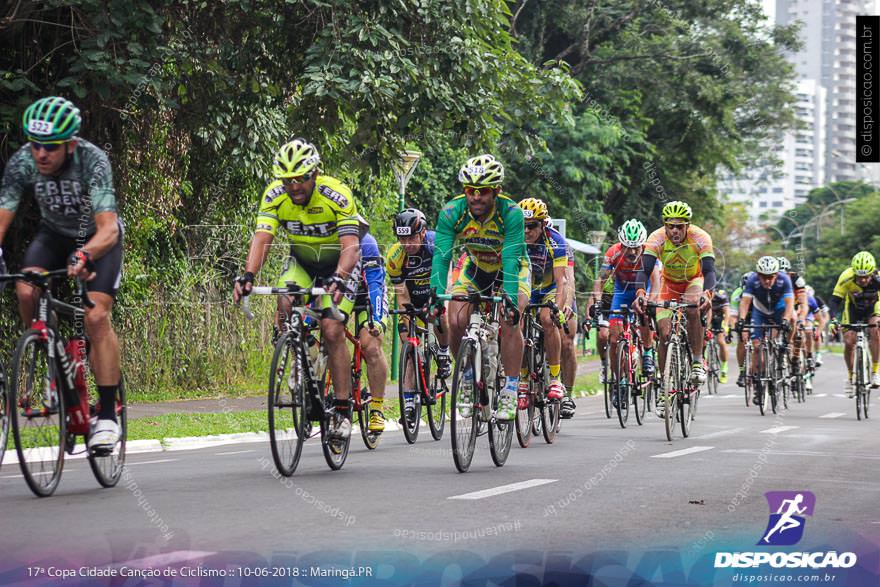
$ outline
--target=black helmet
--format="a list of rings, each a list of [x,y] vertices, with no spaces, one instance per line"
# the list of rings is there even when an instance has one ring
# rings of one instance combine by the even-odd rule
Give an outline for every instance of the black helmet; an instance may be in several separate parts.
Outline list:
[[[394,220],[394,230],[397,237],[415,235],[423,231],[426,227],[426,220],[425,216],[420,210],[413,208],[408,208],[397,214]]]

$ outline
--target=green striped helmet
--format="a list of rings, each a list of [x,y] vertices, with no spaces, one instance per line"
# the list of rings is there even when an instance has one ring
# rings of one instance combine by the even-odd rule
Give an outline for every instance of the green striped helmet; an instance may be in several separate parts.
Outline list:
[[[80,111],[73,103],[62,97],[54,96],[40,99],[33,103],[24,113],[22,120],[24,131],[29,140],[40,142],[66,141],[74,137],[80,129],[81,121]]]
[[[618,234],[619,240],[622,245],[631,248],[641,247],[647,240],[647,232],[645,227],[638,219],[629,219],[619,229]]]
[[[876,264],[874,256],[869,251],[861,251],[852,258],[851,264],[852,268],[857,276],[867,276],[873,274],[876,268]]]

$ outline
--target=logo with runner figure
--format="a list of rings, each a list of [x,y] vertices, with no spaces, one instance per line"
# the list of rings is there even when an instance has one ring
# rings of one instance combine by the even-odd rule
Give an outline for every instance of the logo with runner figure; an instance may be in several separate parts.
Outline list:
[[[790,546],[800,541],[803,535],[805,520],[804,516],[813,516],[816,498],[812,492],[806,491],[772,491],[765,493],[770,512],[768,524],[758,545]]]

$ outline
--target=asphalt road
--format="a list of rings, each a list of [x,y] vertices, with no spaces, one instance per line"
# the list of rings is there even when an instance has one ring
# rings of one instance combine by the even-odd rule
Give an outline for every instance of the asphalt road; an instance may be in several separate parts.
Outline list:
[[[344,469],[332,473],[325,464],[317,439],[308,444],[293,478],[276,478],[267,443],[129,455],[128,478],[115,489],[100,489],[84,460],[69,461],[57,493],[49,499],[33,498],[14,464],[0,468],[0,551],[6,561],[81,560],[148,565],[234,559],[277,562],[307,552],[315,560],[340,558],[356,563],[378,558],[441,556],[452,552],[485,558],[517,550],[559,553],[622,549],[672,549],[695,557],[733,544],[754,545],[767,524],[768,506],[762,494],[772,490],[810,490],[817,496],[816,513],[810,520],[805,543],[822,544],[838,541],[880,543],[880,454],[877,450],[880,393],[873,393],[871,420],[855,421],[855,401],[843,397],[843,359],[830,355],[816,377],[814,396],[779,415],[760,416],[756,408],[745,406],[741,390],[728,383],[717,396],[704,396],[690,438],[666,442],[662,421],[652,414],[645,426],[620,427],[616,419],[606,419],[600,398],[579,399],[576,418],[564,422],[558,441],[552,446],[535,439],[528,450],[514,446],[506,466],[497,469],[490,460],[487,439],[481,436],[471,471],[462,475],[453,468],[448,432],[435,443],[425,429],[415,445],[407,445],[400,431],[386,432],[377,451],[367,451],[356,435]]]

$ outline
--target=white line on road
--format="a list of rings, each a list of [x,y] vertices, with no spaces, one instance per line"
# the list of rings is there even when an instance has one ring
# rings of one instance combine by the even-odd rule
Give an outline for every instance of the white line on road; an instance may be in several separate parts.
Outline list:
[[[694,453],[701,452],[713,449],[715,447],[709,446],[694,446],[689,448],[655,455],[652,455],[652,458],[674,458]]]
[[[775,427],[760,431],[761,433],[770,434],[777,434],[791,430],[799,428],[799,426],[779,426]]]
[[[531,480],[504,485],[492,488],[473,492],[449,497],[448,499],[475,500],[511,492],[519,490],[551,483],[558,481],[557,479],[531,479]]]
[[[17,478],[22,478],[25,476],[22,474],[18,474],[16,475],[0,476],[0,478],[8,479]],[[45,471],[41,472],[35,472],[31,474],[34,476],[38,476],[49,475],[53,473],[52,471]],[[63,471],[67,473],[72,472],[77,470],[75,469],[66,469]]]
[[[822,393],[818,394],[814,394],[814,397],[818,398],[822,398],[827,397],[827,394],[825,393]]]
[[[841,417],[845,415],[845,413],[839,412],[832,412],[819,416],[819,418],[828,418],[828,419]]]
[[[847,398],[846,394],[832,394],[834,398],[835,397],[849,399],[853,399],[851,398]]]
[[[736,434],[743,431],[745,428],[732,428],[711,433],[705,434],[698,436],[692,437],[693,440],[700,440],[716,438]]]
[[[159,463],[172,462],[180,459],[160,459],[158,460],[147,461],[137,462],[128,462],[124,465],[127,466],[147,464],[155,464]]]
[[[855,454],[841,453],[802,451],[763,451],[760,449],[725,449],[720,452],[727,453],[752,454],[758,454],[763,452],[766,454],[786,456],[813,456],[834,458],[835,460],[846,459],[857,459],[880,460],[880,455]]]
[[[718,397],[727,398],[739,398],[743,396],[740,394],[726,394]]]
[[[254,452],[254,450],[241,450],[239,451],[232,451],[226,452],[216,453],[216,456],[232,455],[239,454]]]

